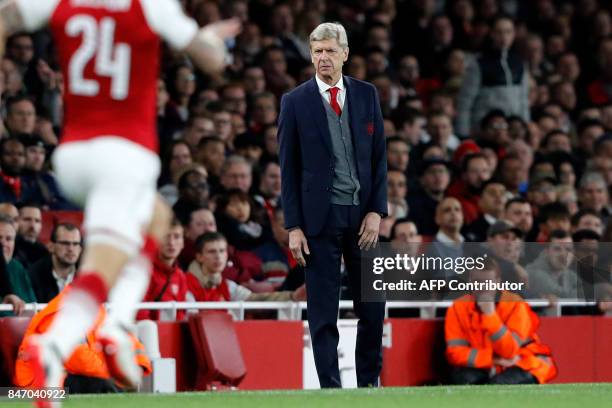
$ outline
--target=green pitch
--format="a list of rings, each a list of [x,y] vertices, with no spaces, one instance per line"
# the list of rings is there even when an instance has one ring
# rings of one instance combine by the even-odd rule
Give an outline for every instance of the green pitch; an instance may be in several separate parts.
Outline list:
[[[341,408],[345,407],[356,408],[366,407],[437,408],[505,408],[553,408],[574,407],[583,408],[612,407],[612,383],[605,384],[575,384],[532,386],[510,386],[420,387],[342,390],[284,391],[235,391],[200,393],[184,393],[168,395],[137,394],[86,396],[72,396],[63,404],[67,408],[92,408],[96,407],[127,408],[154,408],[159,407],[182,408],[196,407],[200,408],[219,407],[269,408],[276,407],[289,408],[318,407]],[[4,400],[0,406],[24,406],[24,404],[7,404]]]

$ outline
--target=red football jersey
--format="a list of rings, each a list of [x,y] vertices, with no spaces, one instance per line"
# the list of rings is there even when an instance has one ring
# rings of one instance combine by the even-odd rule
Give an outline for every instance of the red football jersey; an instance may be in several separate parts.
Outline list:
[[[123,137],[154,151],[158,149],[156,125],[156,96],[159,71],[160,35],[176,48],[184,48],[197,32],[197,24],[183,14],[177,0],[20,0],[19,4],[27,29],[35,29],[48,22],[53,35],[64,79],[64,121],[62,143],[86,140],[102,136],[114,136]]]

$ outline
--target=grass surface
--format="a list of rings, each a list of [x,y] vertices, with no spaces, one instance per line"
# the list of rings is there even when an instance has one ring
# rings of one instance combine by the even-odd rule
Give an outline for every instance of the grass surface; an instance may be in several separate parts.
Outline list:
[[[498,408],[502,407],[523,408],[529,407],[550,408],[576,407],[581,408],[612,407],[612,383],[605,384],[573,384],[534,386],[505,386],[419,387],[341,390],[283,391],[240,391],[185,393],[167,395],[155,394],[134,394],[83,396],[71,396],[62,406],[69,408],[92,408],[96,407],[127,408],[144,408],[165,407],[178,408],[201,407],[228,407],[260,408],[280,407],[284,408],[309,406],[337,408],[350,407],[365,407],[440,408],[444,407],[461,408]],[[5,399],[0,406],[29,407],[29,403],[7,403]]]

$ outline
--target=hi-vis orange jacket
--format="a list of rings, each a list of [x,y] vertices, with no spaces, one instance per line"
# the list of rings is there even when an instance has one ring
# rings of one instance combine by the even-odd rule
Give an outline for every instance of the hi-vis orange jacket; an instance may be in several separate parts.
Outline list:
[[[500,373],[504,368],[493,363],[494,358],[512,359],[518,355],[517,366],[529,372],[536,377],[539,383],[546,383],[556,376],[557,370],[549,347],[541,343],[536,331],[539,326],[539,319],[526,302],[519,296],[513,293],[504,291],[496,305],[496,312],[486,316],[479,309],[473,295],[467,295],[456,300],[447,312],[445,321],[446,357],[449,363],[454,366],[493,369]]]
[[[105,310],[101,308],[95,325],[81,345],[80,343],[65,364],[66,373],[99,378],[108,379],[110,375],[102,352],[96,346],[95,332],[105,318]],[[29,387],[33,383],[34,377],[31,363],[23,358],[23,350],[29,336],[46,332],[58,312],[63,297],[69,289],[68,287],[57,296],[49,302],[47,306],[33,317],[27,329],[19,349],[13,381],[18,387]],[[136,352],[136,361],[143,370],[144,375],[149,375],[152,371],[151,363],[144,351],[144,347],[136,338],[132,337],[133,345]]]

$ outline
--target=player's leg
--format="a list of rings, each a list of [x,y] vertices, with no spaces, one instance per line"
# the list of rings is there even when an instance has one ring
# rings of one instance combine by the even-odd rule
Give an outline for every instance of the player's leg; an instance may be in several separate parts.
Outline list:
[[[130,260],[122,272],[109,295],[110,309],[103,325],[97,332],[96,336],[104,348],[106,359],[111,375],[123,384],[134,386],[140,383],[141,369],[136,362],[130,339],[128,333],[133,332],[138,303],[142,300],[148,287],[154,258],[157,254],[158,243],[166,233],[171,219],[171,210],[160,197],[156,197],[153,216],[147,231],[145,243],[139,255]]]

